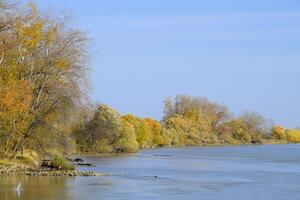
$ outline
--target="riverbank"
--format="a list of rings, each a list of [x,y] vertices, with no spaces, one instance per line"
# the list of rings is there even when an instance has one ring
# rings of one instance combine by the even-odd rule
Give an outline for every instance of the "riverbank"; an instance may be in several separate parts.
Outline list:
[[[105,176],[106,174],[94,172],[95,171],[87,171],[83,172],[75,169],[73,170],[64,170],[46,169],[42,167],[38,167],[36,166],[23,164],[18,162],[14,162],[5,160],[0,160],[0,175],[4,175],[11,176],[15,175],[36,176],[66,176],[70,177],[81,176]],[[267,140],[260,144],[251,144],[253,143],[245,144],[229,144],[219,143],[203,145],[199,146],[195,145],[189,145],[183,146],[185,145],[155,147],[138,149],[138,151],[142,150],[153,149],[167,149],[178,148],[197,147],[201,148],[202,147],[207,147],[230,146],[250,146],[260,145],[285,144],[289,144],[288,142],[280,140]],[[88,153],[84,154],[83,153],[74,155],[72,156],[76,157],[81,157],[85,156],[94,157],[115,157],[127,155],[135,153],[107,153],[103,154],[99,153]]]
[[[102,176],[106,174],[99,173],[92,171],[77,171],[75,167],[72,169],[58,169],[40,166],[41,165],[36,165],[21,163],[20,161],[6,160],[0,160],[0,177],[1,175],[8,176],[18,175],[33,176],[67,176],[71,177],[78,176]]]
[[[34,176],[67,176],[71,177],[80,176],[104,176],[105,174],[95,172],[91,171],[86,172],[75,170],[49,170],[37,169],[33,169],[25,167],[0,167],[0,175],[11,176],[17,175]]]
[[[119,153],[114,153],[116,152],[110,153],[95,153],[97,152],[80,153],[73,156],[83,157],[85,156],[92,157],[96,156],[97,157],[104,157],[102,158],[110,157],[114,157],[133,154],[140,152],[139,151],[150,149],[165,149],[180,148],[197,147],[201,148],[202,147],[216,147],[229,146],[227,147],[234,146],[247,146],[266,145],[286,144],[295,144],[284,140],[279,140],[267,139],[269,140],[265,140],[261,143],[255,143],[257,144],[249,143],[243,143],[231,144],[221,143],[217,143],[202,145],[178,145],[164,146],[160,146],[145,148],[141,148],[136,151],[138,152],[132,153],[125,152]]]

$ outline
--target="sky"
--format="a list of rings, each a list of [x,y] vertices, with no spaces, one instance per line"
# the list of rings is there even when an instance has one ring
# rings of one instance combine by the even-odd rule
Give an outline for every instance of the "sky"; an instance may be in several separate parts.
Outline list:
[[[74,19],[74,26],[86,31],[91,41],[91,77],[93,89],[92,94],[93,101],[108,104],[123,114],[130,113],[143,117],[149,116],[159,120],[163,112],[163,101],[166,97],[181,94],[205,97],[209,99],[227,105],[237,115],[245,111],[257,111],[269,119],[273,119],[274,123],[290,127],[300,127],[300,0],[294,0],[89,0],[83,1],[75,0],[35,0],[40,8],[58,11],[65,10],[71,13]]]

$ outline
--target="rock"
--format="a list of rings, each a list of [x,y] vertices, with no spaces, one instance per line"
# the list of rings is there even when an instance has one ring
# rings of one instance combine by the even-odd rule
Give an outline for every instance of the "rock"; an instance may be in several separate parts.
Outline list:
[[[0,175],[6,175],[10,176],[15,175],[37,176],[67,176],[71,177],[78,176],[99,176],[104,175],[99,173],[93,172],[83,172],[75,170],[62,171],[58,170],[36,170],[25,168],[16,168],[0,167]]]
[[[76,158],[72,161],[77,162],[83,162],[85,161],[81,158]]]

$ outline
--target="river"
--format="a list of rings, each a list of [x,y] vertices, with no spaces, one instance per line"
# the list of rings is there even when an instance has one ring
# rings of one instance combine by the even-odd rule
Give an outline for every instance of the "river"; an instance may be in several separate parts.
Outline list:
[[[198,147],[175,148],[143,150],[138,153],[113,157],[84,157],[86,161],[97,165],[92,168],[78,168],[84,171],[90,170],[109,174],[109,176],[91,177],[50,177],[0,176],[0,200],[11,200],[15,199],[30,200],[127,200],[169,200],[190,200],[194,199],[213,200],[230,200],[234,199],[253,200],[300,200],[300,145],[296,144],[286,145],[263,145],[241,146]],[[21,181],[22,189],[18,192],[13,189]]]

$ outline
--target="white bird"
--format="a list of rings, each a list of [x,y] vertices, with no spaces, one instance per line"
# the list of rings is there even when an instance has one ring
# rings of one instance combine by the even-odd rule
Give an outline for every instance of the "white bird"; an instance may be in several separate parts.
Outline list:
[[[21,186],[22,188],[21,182],[17,183],[19,184],[13,189],[16,191],[18,197],[20,197],[20,193],[22,189]]]
[[[16,192],[17,191],[20,191],[22,186],[20,181],[17,186],[18,187],[15,187]]]

